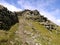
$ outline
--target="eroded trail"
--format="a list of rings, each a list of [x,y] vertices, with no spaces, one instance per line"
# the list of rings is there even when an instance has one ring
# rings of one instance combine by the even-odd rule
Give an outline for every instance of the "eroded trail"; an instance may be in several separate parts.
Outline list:
[[[33,30],[28,29],[30,30],[25,29],[25,27],[26,25],[31,27],[32,29],[32,24],[28,22],[24,19],[20,19],[19,22],[19,30],[17,31],[17,35],[18,35],[22,42],[22,45],[38,45],[36,42],[35,38],[38,37],[38,33],[35,33],[34,35],[33,31]]]

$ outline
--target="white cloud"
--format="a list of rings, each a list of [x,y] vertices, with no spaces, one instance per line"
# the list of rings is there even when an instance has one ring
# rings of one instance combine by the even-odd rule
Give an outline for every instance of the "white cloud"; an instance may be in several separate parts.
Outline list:
[[[57,22],[58,25],[60,25],[60,19],[58,19]]]
[[[18,8],[13,5],[12,5],[8,3],[3,0],[1,0],[0,3],[2,5],[8,8],[8,10],[13,11],[19,11],[22,10]]]
[[[34,7],[27,1],[26,2],[23,0],[18,0],[17,3],[25,9],[31,9],[32,10],[36,8]]]
[[[57,19],[52,13],[56,14],[55,13],[54,11],[51,13],[45,11],[41,11],[42,16],[43,15],[53,22],[58,25],[60,25],[60,19]]]

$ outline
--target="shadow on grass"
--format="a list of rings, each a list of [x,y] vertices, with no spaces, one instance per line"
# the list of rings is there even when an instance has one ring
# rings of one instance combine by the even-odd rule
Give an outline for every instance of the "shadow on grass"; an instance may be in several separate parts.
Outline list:
[[[0,26],[0,30],[4,30],[7,31],[13,26],[17,23],[19,23],[19,21],[13,21],[11,24],[7,23],[1,23]]]

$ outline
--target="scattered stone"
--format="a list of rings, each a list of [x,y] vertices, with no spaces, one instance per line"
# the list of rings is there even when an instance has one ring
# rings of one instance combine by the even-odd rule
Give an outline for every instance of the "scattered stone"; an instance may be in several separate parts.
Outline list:
[[[11,44],[14,45],[15,43],[16,42],[10,41]]]

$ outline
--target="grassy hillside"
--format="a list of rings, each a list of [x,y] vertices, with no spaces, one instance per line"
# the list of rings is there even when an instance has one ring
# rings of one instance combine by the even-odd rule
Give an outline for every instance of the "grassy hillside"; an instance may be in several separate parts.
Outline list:
[[[59,31],[60,28],[59,26],[56,30],[49,31],[51,30],[46,29],[46,27],[45,26],[40,24],[41,23],[36,21],[30,20],[23,18],[23,16],[20,16],[19,19],[19,30],[17,31],[17,35],[18,35],[20,39],[21,37],[21,40],[22,44],[20,45],[60,45],[60,29]]]
[[[28,20],[26,19],[22,17],[24,16],[20,16],[19,19],[19,25],[18,23],[11,27],[11,29],[7,31],[0,30],[0,45],[59,45],[60,43],[60,29],[59,31],[60,27],[57,28],[57,30],[53,30],[51,31],[45,28],[45,26],[41,25],[40,22],[35,21],[31,20]]]
[[[15,25],[11,27],[12,28],[7,31],[1,30],[0,31],[0,45],[12,45],[11,42],[12,41],[16,38],[15,33],[18,29],[18,25],[19,27],[18,23],[16,24]]]
[[[45,17],[40,14],[39,11],[35,10],[31,11],[32,10],[26,10],[19,12],[12,12],[7,10],[7,8],[1,8],[0,11],[0,18],[1,16],[0,21],[0,29],[1,27],[0,32],[0,45],[60,45],[60,27],[49,20]],[[7,30],[4,28],[8,28],[8,29]],[[5,19],[2,18],[3,16],[4,18]],[[7,27],[11,27],[10,28],[9,28]],[[11,26],[10,25],[11,23]]]

